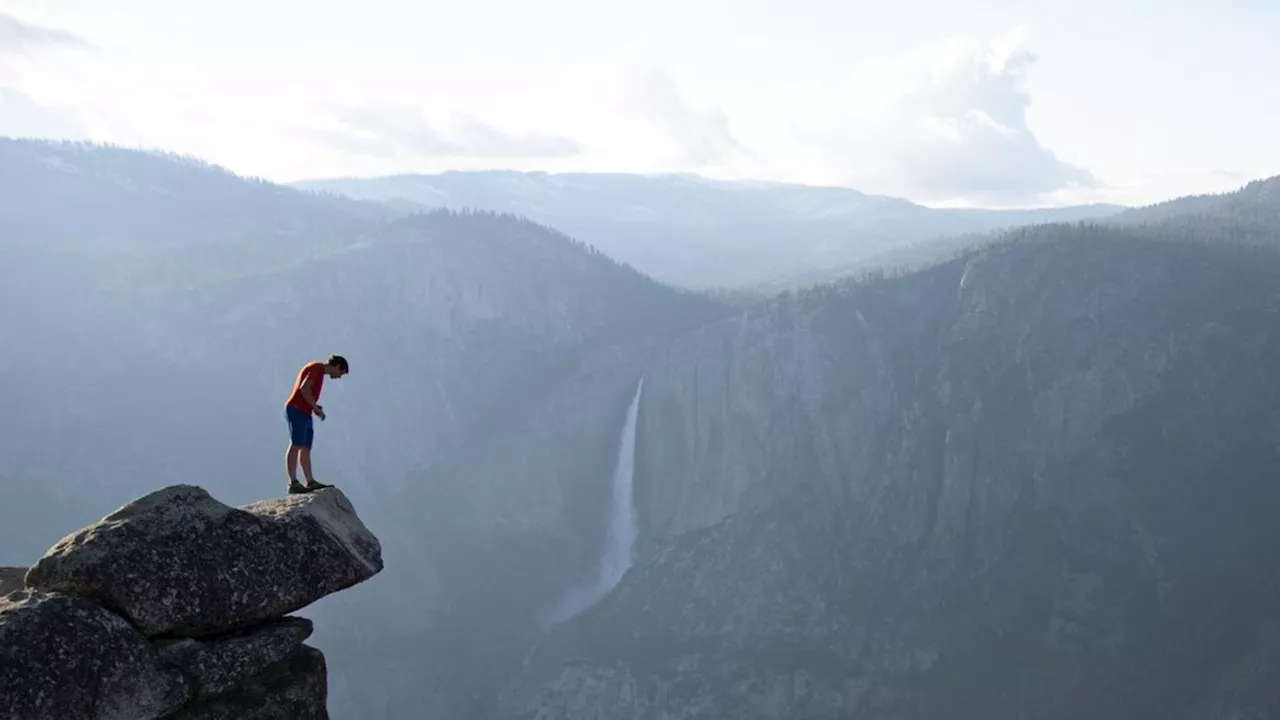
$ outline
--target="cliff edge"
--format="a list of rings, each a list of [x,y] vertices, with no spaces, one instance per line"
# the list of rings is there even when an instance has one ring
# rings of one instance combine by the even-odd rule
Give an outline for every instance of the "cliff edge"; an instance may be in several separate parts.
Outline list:
[[[38,720],[73,717],[88,720],[327,719],[327,671],[323,653],[303,643],[312,633],[311,620],[288,616],[322,597],[365,581],[382,570],[381,546],[340,490],[333,488],[232,508],[195,486],[177,485],[160,489],[61,539],[23,575],[20,587],[7,575],[0,600],[0,720]]]

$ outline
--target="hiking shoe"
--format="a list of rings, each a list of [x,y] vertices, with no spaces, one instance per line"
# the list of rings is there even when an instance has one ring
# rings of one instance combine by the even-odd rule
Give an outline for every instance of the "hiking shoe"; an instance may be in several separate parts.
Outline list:
[[[296,482],[291,482],[288,486],[288,494],[300,494],[308,492],[308,488],[301,484]]]
[[[305,485],[305,490],[309,492],[315,490],[332,487],[331,485],[312,480],[311,482]]]

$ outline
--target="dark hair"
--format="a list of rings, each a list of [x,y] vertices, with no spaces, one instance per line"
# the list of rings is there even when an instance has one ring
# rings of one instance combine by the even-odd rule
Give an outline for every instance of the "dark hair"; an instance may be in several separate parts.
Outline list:
[[[335,366],[340,370],[344,372],[349,372],[349,365],[347,360],[341,355],[334,354],[329,356],[327,363],[328,365]]]

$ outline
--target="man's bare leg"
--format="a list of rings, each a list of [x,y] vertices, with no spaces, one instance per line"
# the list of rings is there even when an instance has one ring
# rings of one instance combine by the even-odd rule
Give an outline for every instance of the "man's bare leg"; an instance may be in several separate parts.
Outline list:
[[[311,466],[311,453],[310,448],[303,447],[299,449],[299,461],[303,474],[305,482],[308,486],[314,484],[314,479]]]
[[[310,448],[304,447],[300,449],[299,458],[305,481],[305,489],[312,490],[331,487],[332,486],[323,483],[317,482],[312,475]]]
[[[300,453],[300,447],[296,445],[291,444],[288,449],[286,455],[286,473],[291,486],[298,485],[296,468]]]

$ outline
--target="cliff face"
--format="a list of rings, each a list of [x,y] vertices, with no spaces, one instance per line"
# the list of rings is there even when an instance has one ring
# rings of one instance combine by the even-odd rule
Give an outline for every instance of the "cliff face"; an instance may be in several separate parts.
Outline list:
[[[147,495],[62,540],[24,574],[22,586],[0,597],[0,717],[25,720],[58,719],[108,720],[327,719],[327,669],[323,653],[302,643],[312,634],[312,621],[288,615],[327,595],[368,579],[382,569],[381,548],[340,490],[333,488],[239,508],[227,507],[195,486],[172,486]]]
[[[605,602],[548,636],[510,686],[497,716],[506,718],[693,717],[1077,718],[1186,717],[1194,707],[1224,718],[1241,709],[1280,711],[1258,678],[1273,661],[1280,579],[1266,569],[1280,533],[1269,517],[1280,497],[1273,470],[1278,466],[1280,327],[1274,322],[1280,264],[1272,251],[1219,248],[1093,228],[1052,228],[912,276],[787,298],[684,337],[647,374],[637,460],[637,496],[646,542],[633,569]]]

